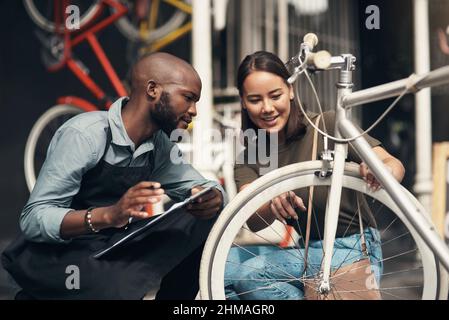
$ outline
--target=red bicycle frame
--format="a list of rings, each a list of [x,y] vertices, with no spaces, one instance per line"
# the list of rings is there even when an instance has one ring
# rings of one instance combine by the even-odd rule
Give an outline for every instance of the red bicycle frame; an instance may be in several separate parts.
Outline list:
[[[87,41],[102,67],[111,82],[114,89],[118,96],[126,96],[127,92],[115,71],[97,38],[96,34],[113,23],[127,13],[128,9],[123,5],[115,0],[101,0],[100,4],[102,7],[99,13],[107,6],[114,8],[115,12],[111,15],[99,21],[77,35],[72,35],[63,22],[61,18],[67,19],[67,15],[64,8],[67,8],[68,0],[59,1],[55,0],[55,18],[56,30],[59,30],[59,25],[63,25],[64,49],[62,61],[57,64],[48,68],[49,72],[55,72],[66,66],[67,66],[84,85],[103,105],[107,110],[112,103],[106,94],[72,56],[72,49],[81,43]],[[58,104],[72,104],[82,108],[83,110],[88,111],[99,110],[96,106],[82,98],[71,96],[64,96],[57,99]]]
[[[128,9],[123,5],[115,0],[100,0],[101,7],[98,13],[98,16],[107,5],[115,9],[115,13],[109,16],[89,27],[84,31],[76,35],[70,32],[62,21],[63,16],[65,21],[67,18],[65,11],[69,0],[55,0],[55,22],[56,30],[63,29],[64,45],[63,57],[59,63],[48,68],[49,71],[54,72],[59,70],[66,65],[75,75],[97,99],[102,102],[105,109],[108,109],[112,103],[107,97],[105,93],[94,81],[72,56],[72,49],[76,46],[85,41],[88,43],[101,65],[112,84],[118,96],[126,96],[127,92],[115,71],[97,38],[96,34],[113,23],[127,13]],[[87,112],[99,110],[97,106],[82,98],[74,96],[62,96],[57,99],[57,104],[65,104],[74,105],[82,109]],[[153,205],[148,205],[144,208],[151,216],[153,213]],[[92,21],[96,19],[96,15]]]

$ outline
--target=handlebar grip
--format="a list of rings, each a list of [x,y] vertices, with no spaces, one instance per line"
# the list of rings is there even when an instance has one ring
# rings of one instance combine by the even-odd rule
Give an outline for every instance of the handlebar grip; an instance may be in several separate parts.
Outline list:
[[[318,43],[318,38],[316,34],[312,33],[307,33],[303,38],[303,43],[306,44],[309,48],[309,50],[313,50],[313,49]]]
[[[307,58],[307,64],[313,66],[317,69],[327,69],[331,64],[331,54],[327,51],[323,50],[315,53],[310,53]]]

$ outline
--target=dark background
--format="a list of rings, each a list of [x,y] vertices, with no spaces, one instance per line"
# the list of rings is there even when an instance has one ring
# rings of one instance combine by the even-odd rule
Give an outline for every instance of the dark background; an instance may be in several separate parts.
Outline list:
[[[0,142],[0,198],[1,204],[0,221],[0,250],[19,233],[18,218],[29,195],[23,173],[23,155],[27,136],[33,124],[42,113],[55,104],[57,97],[65,95],[75,95],[90,100],[91,95],[70,72],[64,69],[54,73],[47,72],[40,59],[40,44],[34,34],[35,27],[24,9],[22,1],[0,0],[0,103],[1,109]],[[359,4],[361,57],[358,57],[358,67],[362,69],[362,87],[367,87],[409,76],[413,71],[413,59],[412,8],[410,0],[381,1],[369,1],[361,0]],[[382,140],[387,148],[407,165],[406,185],[410,186],[414,179],[414,98],[410,96],[404,98],[388,118],[373,132],[373,136]],[[101,33],[100,41],[120,77],[124,79],[130,63],[127,57],[127,41],[113,25]],[[448,140],[449,136],[445,106],[447,92],[437,96],[434,119],[434,136],[436,141]],[[90,69],[94,77],[107,92],[114,92],[109,87],[101,69],[86,46],[80,46],[75,52]],[[372,4],[379,5],[381,16],[381,30],[366,30],[365,25],[365,8]],[[364,109],[363,114],[364,127],[370,124],[389,104],[385,101]],[[190,60],[189,36],[164,50],[175,54],[185,59]],[[11,298],[11,292],[6,281],[6,273],[0,268],[0,298]],[[444,25],[444,15],[437,15],[431,22],[431,34],[439,24]],[[396,134],[402,139],[400,144],[393,143],[391,137]],[[447,58],[440,55],[440,60],[447,63]],[[403,126],[394,125],[401,122]]]
[[[96,101],[88,90],[83,87],[79,81],[69,70],[65,68],[53,73],[48,72],[41,60],[41,45],[34,33],[36,28],[26,12],[21,1],[13,1],[1,0],[0,5],[0,38],[2,43],[0,53],[0,104],[2,108],[2,122],[0,128],[0,143],[1,165],[0,196],[3,206],[2,222],[0,226],[0,237],[7,237],[14,236],[17,232],[17,218],[29,195],[24,178],[22,160],[27,137],[34,123],[42,113],[55,104],[58,97],[68,95],[73,95],[81,97],[95,103]],[[113,25],[100,32],[99,41],[120,78],[125,79],[131,62],[129,58],[131,49],[128,45],[125,37]],[[84,43],[74,49],[74,53],[90,70],[90,76],[108,93],[114,97],[114,92],[98,62],[88,46]],[[177,46],[168,47],[163,50],[172,53],[186,60],[190,59],[190,53],[189,36],[176,42]]]
[[[19,232],[18,219],[21,211],[27,200],[29,195],[23,172],[23,159],[26,140],[34,123],[42,113],[55,104],[58,97],[68,95],[78,96],[95,103],[96,101],[89,92],[70,71],[64,68],[54,73],[49,73],[43,64],[41,58],[41,45],[34,32],[37,28],[27,14],[21,0],[0,0],[0,104],[1,108],[0,143],[0,200],[1,206],[0,219],[0,252]],[[128,69],[136,55],[133,48],[115,27],[111,25],[100,33],[98,39],[121,80],[126,79]],[[87,44],[83,43],[74,49],[74,53],[90,70],[90,75],[105,92],[113,96],[114,92],[96,58]],[[163,51],[169,52],[190,61],[190,36],[185,36],[173,45],[166,47]],[[0,298],[10,298],[10,290],[6,281],[6,274],[0,265]],[[103,16],[107,15],[106,11]]]

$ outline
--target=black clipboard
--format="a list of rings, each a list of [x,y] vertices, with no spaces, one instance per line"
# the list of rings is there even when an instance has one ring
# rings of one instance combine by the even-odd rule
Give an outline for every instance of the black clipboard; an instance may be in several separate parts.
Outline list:
[[[96,259],[100,258],[111,251],[123,245],[136,237],[140,235],[144,232],[149,230],[153,226],[175,212],[179,209],[184,207],[188,204],[193,202],[199,197],[207,193],[214,187],[210,186],[202,190],[194,195],[190,197],[185,199],[184,201],[173,204],[168,210],[161,214],[156,216],[149,219],[142,220],[137,223],[135,223],[136,227],[133,227],[134,222],[130,226],[129,230],[118,239],[111,244],[108,244],[107,247],[96,253],[92,257]]]

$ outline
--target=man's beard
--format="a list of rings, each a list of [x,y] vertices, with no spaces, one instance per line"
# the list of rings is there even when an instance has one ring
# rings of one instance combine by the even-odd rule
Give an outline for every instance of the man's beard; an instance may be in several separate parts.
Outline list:
[[[171,132],[177,128],[178,121],[174,108],[170,103],[170,95],[166,92],[162,92],[159,102],[156,103],[153,111],[151,111],[151,116],[155,123],[170,137]]]

